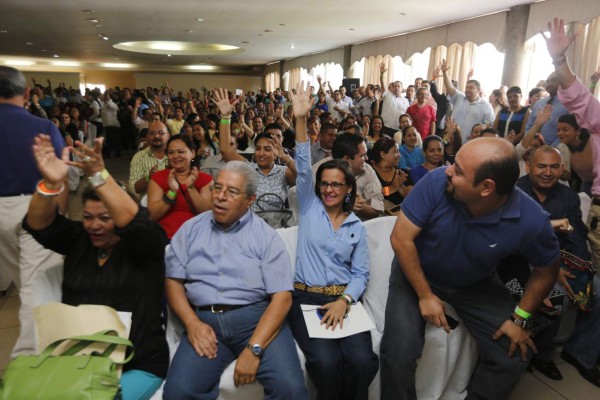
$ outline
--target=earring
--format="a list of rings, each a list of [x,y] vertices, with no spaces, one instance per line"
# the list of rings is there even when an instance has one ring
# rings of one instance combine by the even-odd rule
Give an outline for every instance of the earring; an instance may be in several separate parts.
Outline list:
[[[351,194],[349,193],[347,193],[345,197],[345,200],[344,201],[346,204],[350,202],[351,198]]]

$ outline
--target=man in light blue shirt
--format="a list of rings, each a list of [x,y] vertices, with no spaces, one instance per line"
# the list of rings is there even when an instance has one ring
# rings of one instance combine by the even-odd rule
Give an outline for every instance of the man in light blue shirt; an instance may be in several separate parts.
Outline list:
[[[236,360],[234,382],[236,386],[252,383],[257,379],[264,385],[265,399],[307,399],[307,394],[295,344],[285,319],[291,305],[292,271],[290,260],[282,240],[276,232],[249,209],[257,196],[258,176],[248,163],[233,160],[220,170],[212,190],[212,209],[186,222],[174,236],[166,255],[166,294],[171,309],[181,320],[185,328],[185,333],[174,357],[165,384],[165,399],[193,398],[218,398],[221,373],[232,361]],[[215,96],[217,102],[225,101],[230,108],[226,91],[220,96]],[[221,124],[221,129],[228,129],[229,125]]]
[[[495,117],[494,111],[490,103],[484,100],[479,97],[480,87],[480,83],[476,80],[469,80],[466,85],[464,94],[457,90],[452,83],[447,72],[450,68],[443,59],[441,67],[444,78],[444,84],[453,106],[452,117],[456,119],[456,123],[461,129],[462,143],[466,142],[472,127],[477,124],[484,124],[490,127],[494,121]]]
[[[545,144],[553,146],[556,146],[559,142],[557,135],[557,122],[559,117],[570,112],[562,105],[557,96],[557,92],[559,85],[555,71],[548,76],[546,83],[546,89],[549,94],[549,96],[537,101],[532,108],[532,114],[528,120],[526,127],[526,132],[530,130],[534,123],[538,113],[548,104],[552,106],[552,112],[549,120],[542,125],[541,131]]]

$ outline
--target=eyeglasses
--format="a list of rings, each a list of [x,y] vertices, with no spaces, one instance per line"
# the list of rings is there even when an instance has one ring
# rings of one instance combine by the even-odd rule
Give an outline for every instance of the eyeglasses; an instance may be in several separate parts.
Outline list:
[[[319,182],[318,186],[321,190],[325,190],[329,187],[336,191],[340,189],[346,185],[346,183],[338,182],[335,181],[330,183],[331,182],[329,182],[323,181]]]
[[[226,196],[227,197],[233,200],[237,199],[240,195],[244,194],[247,192],[242,192],[238,190],[233,188],[229,188],[225,189],[226,188],[219,184],[215,184],[214,186],[210,187],[212,194],[217,195],[223,192]]]
[[[167,135],[165,134],[168,132],[162,131],[148,131],[148,134],[151,135],[157,135],[157,134],[161,136]]]

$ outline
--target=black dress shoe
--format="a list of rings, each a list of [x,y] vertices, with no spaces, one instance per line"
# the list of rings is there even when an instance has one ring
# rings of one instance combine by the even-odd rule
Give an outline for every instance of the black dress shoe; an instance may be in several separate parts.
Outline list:
[[[551,360],[547,361],[540,360],[536,358],[533,358],[530,365],[544,375],[553,380],[562,380],[563,378],[555,363]]]
[[[563,349],[560,355],[563,360],[568,363],[574,366],[578,371],[581,376],[589,382],[598,387],[600,387],[600,371],[596,368],[589,368],[591,369],[586,368],[582,365],[571,355],[564,350]]]

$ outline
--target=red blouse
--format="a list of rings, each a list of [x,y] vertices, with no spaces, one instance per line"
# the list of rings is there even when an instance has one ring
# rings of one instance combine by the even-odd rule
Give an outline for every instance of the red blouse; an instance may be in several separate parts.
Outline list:
[[[195,216],[183,195],[184,192],[188,198],[192,202],[187,191],[187,186],[182,184],[178,190],[175,204],[172,205],[169,210],[158,222],[164,229],[168,238],[171,239],[183,223]],[[169,190],[168,177],[171,169],[164,169],[153,174],[151,179],[156,182],[165,194]],[[203,172],[199,172],[198,177],[194,183],[194,187],[200,192],[201,189],[212,181],[212,176]]]

